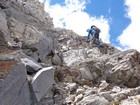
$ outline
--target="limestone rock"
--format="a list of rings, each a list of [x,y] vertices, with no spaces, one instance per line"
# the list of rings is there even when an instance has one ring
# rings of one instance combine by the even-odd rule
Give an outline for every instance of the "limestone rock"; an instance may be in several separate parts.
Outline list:
[[[99,49],[98,48],[94,48],[92,49],[87,49],[87,57],[90,58],[97,56],[98,57],[102,55]]]
[[[83,79],[92,80],[93,80],[93,78],[91,73],[88,69],[82,68],[79,69],[79,70]]]
[[[81,62],[86,58],[86,54],[84,50],[82,49],[78,50],[70,50],[66,52],[64,52],[62,56],[63,56],[63,60],[64,64],[68,65],[66,66],[71,66],[81,61]]]
[[[76,91],[78,86],[77,85],[76,83],[69,83],[68,85],[70,92],[75,92]]]
[[[84,89],[80,88],[79,87],[76,91],[76,95],[82,94],[86,91]]]
[[[80,94],[76,96],[74,102],[75,103],[77,103],[82,100],[83,96],[83,94]]]
[[[138,51],[134,50],[127,50],[129,51],[125,51],[121,53],[115,54],[113,55],[105,65],[108,69],[109,67],[108,75],[108,79],[109,81],[114,83],[123,84],[129,87],[134,87],[138,86],[140,77],[139,72],[140,74],[140,65],[139,63],[140,59],[140,55]]]
[[[104,97],[100,97],[95,95],[91,95],[86,97],[85,97],[77,104],[84,105],[109,105],[109,103]]]
[[[139,105],[140,103],[140,95],[136,95],[136,96],[129,97],[128,99],[124,100],[119,104],[121,105]]]
[[[50,88],[51,89],[53,84],[55,83],[54,78],[54,68],[52,67],[46,67],[48,68],[44,68],[37,72],[35,76],[33,78],[31,84],[32,87],[36,98],[38,102],[42,99],[40,98],[44,98],[43,97],[49,90],[50,92]]]

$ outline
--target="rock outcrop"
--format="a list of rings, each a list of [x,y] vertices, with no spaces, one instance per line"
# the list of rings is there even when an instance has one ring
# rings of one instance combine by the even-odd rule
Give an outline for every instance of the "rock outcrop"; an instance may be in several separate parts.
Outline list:
[[[52,18],[43,10],[44,6],[40,2],[32,0],[1,0],[0,3],[0,23],[1,21],[0,28],[0,77],[1,81],[0,88],[1,86],[0,94],[1,92],[0,99],[0,104],[3,105],[30,105],[33,103],[38,103],[43,96],[49,91],[50,91],[52,86],[54,83],[54,69],[50,69],[46,66],[42,65],[50,54],[54,53],[54,51],[56,48],[57,44],[53,44],[56,42],[53,35],[48,34],[49,30],[53,30],[54,28],[53,27]],[[20,44],[20,46],[18,42],[22,43]],[[47,79],[46,81],[43,79]]]
[[[133,105],[140,105],[140,53],[136,50],[132,49],[125,51],[121,51],[109,44],[103,42],[103,47],[99,48],[95,46],[92,48],[86,48],[86,37],[77,34],[71,30],[69,30],[58,28],[54,28],[53,24],[52,19],[49,14],[44,11],[44,5],[37,0],[1,0],[0,3],[0,71],[0,105],[69,105]]]
[[[6,55],[2,57],[0,57],[0,87],[1,88],[0,93],[0,105],[31,105],[31,101],[30,92],[27,80],[27,74],[26,69],[24,65],[24,64],[18,62],[14,59],[10,59],[10,58],[8,59]]]

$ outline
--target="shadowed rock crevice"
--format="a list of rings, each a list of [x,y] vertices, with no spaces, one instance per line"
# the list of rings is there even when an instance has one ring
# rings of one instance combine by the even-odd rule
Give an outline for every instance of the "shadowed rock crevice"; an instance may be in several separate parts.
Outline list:
[[[8,8],[7,5],[0,2],[0,7],[1,9],[5,9]]]
[[[6,48],[8,48],[8,46],[4,36],[4,34],[0,29],[0,50],[2,50]]]

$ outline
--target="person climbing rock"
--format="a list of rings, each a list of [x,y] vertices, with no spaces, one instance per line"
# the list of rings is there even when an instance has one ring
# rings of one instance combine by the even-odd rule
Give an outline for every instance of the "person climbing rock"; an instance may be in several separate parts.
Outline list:
[[[90,29],[88,31],[87,46],[89,47],[89,43],[91,42],[92,44],[92,48],[94,44],[98,46],[100,49],[102,46],[102,45],[99,39],[99,33],[101,32],[99,28],[94,25],[92,25]],[[89,37],[92,36],[92,38]]]

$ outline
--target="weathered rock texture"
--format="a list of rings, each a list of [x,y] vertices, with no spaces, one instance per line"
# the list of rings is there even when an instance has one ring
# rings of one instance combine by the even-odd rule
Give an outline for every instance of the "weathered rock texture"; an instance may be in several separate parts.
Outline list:
[[[133,49],[125,51],[120,51],[116,48],[109,44],[103,43],[103,47],[99,48],[95,46],[91,49],[86,48],[86,37],[83,37],[75,33],[71,30],[69,30],[58,28],[54,28],[52,18],[44,10],[44,5],[37,0],[0,0],[0,105],[69,105],[133,105],[140,105],[140,53],[136,50]]]
[[[37,72],[41,69],[43,68],[41,64],[38,64],[38,62],[43,63],[47,60],[47,56],[48,56],[53,53],[56,48],[57,45],[53,35],[49,35],[49,30],[53,30],[54,28],[53,27],[52,18],[43,10],[44,6],[40,2],[32,0],[1,0],[0,3],[0,58],[0,89],[1,87],[0,94],[1,92],[0,99],[0,105],[31,105],[33,100],[34,101],[32,96],[31,89],[29,89],[29,83],[35,90],[35,87],[38,88],[43,91],[39,97],[39,99],[37,96],[38,102],[46,92],[47,91],[46,89],[51,87],[51,86],[54,82],[53,70],[49,73],[44,73],[39,75],[39,78],[44,78],[44,79],[40,79],[36,78],[33,83],[29,82],[27,81],[31,81],[35,74],[29,79],[27,79],[27,73],[32,74]],[[12,46],[18,45],[18,44],[15,40],[15,39],[19,39],[17,40],[22,43],[22,46],[21,46],[17,48]],[[44,87],[40,85],[39,87],[33,85],[41,83],[45,86]],[[42,81],[46,78],[47,80],[43,82]],[[48,85],[46,84],[51,83]]]
[[[6,46],[4,40],[6,40],[6,42],[9,42],[13,44],[16,43],[12,40],[15,38],[19,38],[17,39],[22,42],[22,48],[27,49],[31,49],[33,53],[37,53],[38,57],[37,59],[40,59],[42,63],[43,62],[44,62],[46,56],[52,52],[50,51],[54,52],[54,49],[57,44],[54,44],[55,40],[54,41],[53,35],[48,34],[49,30],[53,30],[53,27],[52,20],[46,12],[44,12],[43,8],[43,4],[40,3],[36,1],[28,0],[24,2],[21,0],[18,1],[18,2],[15,0],[9,1],[3,0],[1,1],[0,2],[1,6],[0,13],[0,19],[1,23],[0,32],[0,36],[5,38],[1,38],[4,39],[1,43],[0,46]]]
[[[41,69],[37,74],[36,72],[36,74],[33,78],[32,82],[31,82],[33,90],[35,94],[35,96],[38,102],[40,101],[40,100],[44,95],[44,93],[46,93],[51,90],[52,86],[55,82],[54,81],[54,77],[53,79],[54,75],[54,68],[52,67],[49,67]]]
[[[29,88],[28,83],[26,78],[27,76],[26,70],[24,65],[22,64],[18,64],[14,61],[1,61],[0,64],[0,90],[1,88],[0,93],[0,105],[31,105],[31,100]]]

